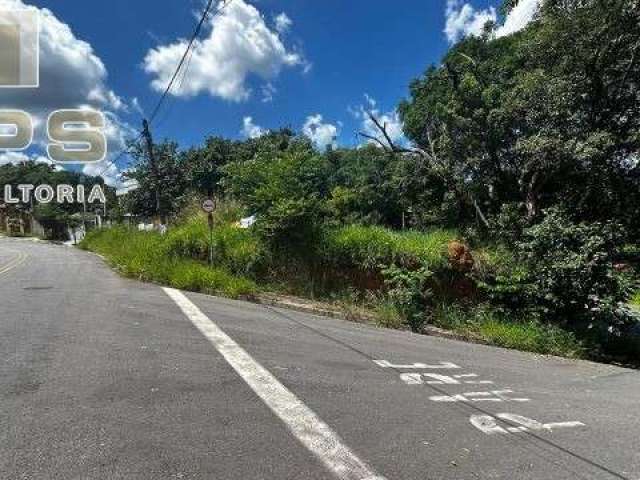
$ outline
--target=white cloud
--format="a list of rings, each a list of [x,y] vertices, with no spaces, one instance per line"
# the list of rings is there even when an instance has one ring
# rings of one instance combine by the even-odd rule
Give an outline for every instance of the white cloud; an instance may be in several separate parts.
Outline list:
[[[283,12],[275,17],[275,27],[278,32],[282,34],[287,32],[291,27],[293,23],[286,13]]]
[[[520,0],[518,4],[511,10],[507,16],[503,25],[496,30],[496,37],[506,36],[512,34],[521,30],[534,19],[540,8],[542,0]]]
[[[243,118],[243,127],[241,133],[244,137],[252,139],[258,138],[267,133],[267,130],[253,123],[253,117],[248,116]]]
[[[494,7],[484,10],[477,10],[469,3],[462,4],[460,0],[447,0],[445,33],[450,43],[454,43],[461,39],[470,35],[477,36],[481,35],[486,24],[488,21],[497,22],[497,14]]]
[[[469,3],[462,4],[462,0],[447,0],[445,33],[450,43],[454,43],[467,36],[480,36],[483,32],[487,22],[497,23],[498,16],[495,8],[491,7],[487,9],[477,10]],[[534,19],[541,5],[542,0],[520,0],[516,6],[508,13],[503,25],[497,27],[493,33],[496,38],[506,36],[520,31]]]
[[[307,117],[302,130],[304,135],[311,139],[318,149],[322,150],[326,149],[329,145],[335,146],[337,137],[339,133],[338,126],[328,123],[324,123],[322,115],[318,114]]]
[[[269,82],[264,85],[263,85],[261,89],[262,97],[262,102],[265,103],[270,103],[273,101],[274,97],[277,93],[277,88],[270,82]]]
[[[82,170],[82,173],[88,176],[97,176],[101,175],[107,185],[116,188],[121,188],[123,184],[122,182],[120,169],[116,166],[112,164],[97,163],[95,164],[85,164]]]
[[[307,63],[301,54],[290,50],[283,43],[279,31],[270,29],[261,13],[252,5],[242,0],[235,0],[219,15],[210,17],[208,24],[209,36],[203,40],[195,40],[187,81],[173,89],[171,94],[182,97],[190,97],[203,93],[226,100],[238,102],[247,100],[252,94],[247,82],[249,76],[255,75],[267,81],[274,79],[286,67],[302,66],[306,68]],[[187,40],[180,39],[173,43],[159,46],[150,50],[144,60],[144,70],[154,77],[151,83],[152,88],[157,91],[163,91],[168,84],[187,46]]]
[[[361,121],[361,132],[377,138],[381,137],[381,133],[370,117],[371,113],[382,125],[386,127],[387,133],[393,142],[400,145],[406,144],[407,140],[403,132],[403,124],[397,111],[393,110],[386,112],[382,112],[377,106],[377,101],[372,97],[366,93],[364,94],[366,105],[362,105],[355,109],[351,108],[349,110],[352,115]],[[374,141],[368,140],[367,144]]]
[[[107,121],[106,133],[109,152],[117,152],[125,146],[125,138],[132,132],[132,128],[119,118],[119,114],[129,111],[129,105],[107,86],[108,72],[101,59],[97,56],[89,43],[77,38],[69,26],[56,17],[51,10],[27,5],[21,0],[0,0],[0,9],[28,9],[40,12],[40,86],[37,90],[29,89],[0,89],[0,108],[22,109],[30,113],[34,119],[35,134],[33,147],[26,153],[9,153],[2,156],[5,162],[11,159],[15,160],[21,155],[27,155],[29,159],[41,161],[45,158],[31,150],[44,151],[47,140],[44,122],[50,112],[61,108],[90,108],[102,111]]]
[[[25,4],[20,0],[0,0],[0,9],[28,9],[40,12],[40,87],[35,91],[31,89],[11,90],[0,91],[0,105],[29,110],[44,110],[49,111],[62,108],[75,108],[83,104],[89,104],[96,108],[104,108],[116,111],[126,109],[125,102],[106,86],[107,71],[101,59],[96,56],[90,44],[77,38],[68,25],[62,22],[48,9],[41,9]]]

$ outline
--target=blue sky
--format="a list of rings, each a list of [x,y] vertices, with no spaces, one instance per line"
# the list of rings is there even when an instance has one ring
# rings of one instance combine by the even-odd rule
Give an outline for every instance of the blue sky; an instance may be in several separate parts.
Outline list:
[[[334,131],[339,145],[353,145],[361,141],[355,134],[363,129],[362,108],[373,109],[393,123],[396,104],[408,94],[408,84],[444,55],[452,40],[476,32],[488,18],[495,18],[499,0],[404,0],[398,3],[376,0],[305,0],[231,0],[231,5],[202,34],[202,42],[191,61],[188,75],[161,113],[153,127],[155,138],[170,137],[185,146],[201,143],[208,134],[236,138],[287,125],[300,132],[305,124],[321,145]],[[0,0],[0,6],[24,3],[45,10],[47,30],[41,36],[41,50],[54,59],[41,66],[41,81],[69,91],[63,96],[47,86],[37,94],[98,107],[111,112],[115,126],[109,143],[113,153],[125,137],[139,127],[143,114],[149,114],[170,71],[175,67],[177,52],[184,51],[178,40],[189,36],[203,7],[203,0],[112,0],[106,1],[66,0]],[[0,106],[15,107],[3,91]],[[58,52],[57,42],[67,45],[67,51]],[[28,100],[38,114],[38,100]],[[77,45],[82,44],[81,52],[76,59]],[[77,105],[61,105],[57,108],[71,108]]]

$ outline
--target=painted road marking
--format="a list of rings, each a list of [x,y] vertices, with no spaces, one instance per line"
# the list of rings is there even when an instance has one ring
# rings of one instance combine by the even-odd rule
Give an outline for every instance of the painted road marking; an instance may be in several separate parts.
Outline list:
[[[385,480],[385,478],[377,474],[345,445],[337,434],[308,407],[213,322],[181,292],[168,288],[162,288],[186,316],[210,342],[228,363],[273,412],[276,416],[280,418],[296,438],[312,453],[340,480]]]
[[[504,390],[498,390],[478,392],[466,392],[466,393],[449,396],[445,395],[433,396],[429,397],[430,400],[436,402],[447,402],[451,403],[460,402],[528,402],[531,400],[527,398],[518,398],[508,397],[507,394],[514,393],[513,390],[508,389]]]
[[[5,265],[0,267],[0,275],[7,273],[12,270],[16,268],[25,262],[28,257],[28,255],[22,252],[18,252],[18,256]]]
[[[438,364],[432,365],[427,364],[423,363],[417,363],[406,365],[395,365],[388,361],[384,360],[372,360],[375,364],[383,368],[404,369],[423,369],[427,370],[436,369],[458,369],[462,368],[453,363],[449,362],[439,362]]]
[[[495,383],[493,381],[485,380],[463,380],[463,383],[468,384],[491,384]],[[457,379],[472,378],[477,378],[478,376],[479,375],[473,373],[471,374],[454,375],[453,377]]]
[[[470,374],[449,376],[432,373],[404,373],[400,375],[400,379],[409,385],[449,385],[472,384],[493,384],[493,381],[483,380],[464,380],[464,378],[473,378],[478,376],[475,374]]]
[[[518,415],[507,413],[500,413],[495,417],[488,415],[472,415],[470,418],[470,423],[484,433],[489,435],[496,434],[522,433],[532,431],[551,431],[560,428],[573,428],[585,426],[585,424],[577,421],[557,422],[548,423],[544,424],[538,421]],[[505,428],[499,425],[497,419],[520,426],[515,427],[513,426]]]
[[[472,415],[470,421],[475,427],[487,434],[501,434],[520,433],[532,431],[551,431],[555,428],[573,428],[586,425],[576,421],[548,423],[544,424],[537,421],[515,414],[504,413],[495,416],[500,419],[511,424],[510,426],[501,427],[492,415]],[[406,385],[487,385],[495,383],[489,380],[479,380],[476,373],[464,373],[447,375],[428,373],[409,372],[411,373],[400,373],[400,378]],[[451,403],[463,402],[467,403],[476,402],[530,402],[530,398],[513,397],[509,395],[515,393],[510,388],[501,390],[467,392],[462,394],[442,395],[430,396],[429,400],[436,402]],[[385,360],[373,360],[377,365],[383,368],[392,368],[400,370],[430,369],[460,369],[459,365],[449,362],[441,362],[436,365],[429,365],[425,363],[417,363],[405,365],[395,365]]]

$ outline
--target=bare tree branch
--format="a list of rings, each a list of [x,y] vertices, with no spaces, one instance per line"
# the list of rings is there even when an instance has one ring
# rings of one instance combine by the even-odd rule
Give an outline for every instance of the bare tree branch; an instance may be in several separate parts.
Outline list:
[[[407,148],[396,145],[388,132],[386,122],[383,124],[371,111],[366,114],[382,135],[383,139],[377,137],[360,131],[359,135],[377,144],[387,152],[404,155],[412,155],[423,161],[425,160],[438,167],[442,171],[438,174],[446,184],[460,195],[467,198],[475,210],[478,217],[486,229],[491,229],[487,219],[475,198],[471,192],[466,191],[457,184],[454,179],[447,175],[447,165],[438,156],[436,152],[435,142],[432,136],[429,128],[426,133],[429,150],[428,152],[420,148]]]
[[[359,132],[359,135],[374,142],[378,144],[386,151],[392,151],[392,149],[377,137],[367,134],[363,132]]]

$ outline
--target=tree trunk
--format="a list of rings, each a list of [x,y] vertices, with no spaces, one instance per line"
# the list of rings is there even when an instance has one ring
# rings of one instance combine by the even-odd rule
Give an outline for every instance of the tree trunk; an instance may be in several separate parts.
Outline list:
[[[528,182],[525,194],[525,202],[527,213],[527,220],[530,221],[534,219],[538,216],[539,212],[539,187],[538,183],[539,175],[536,171],[532,176],[529,182]]]

